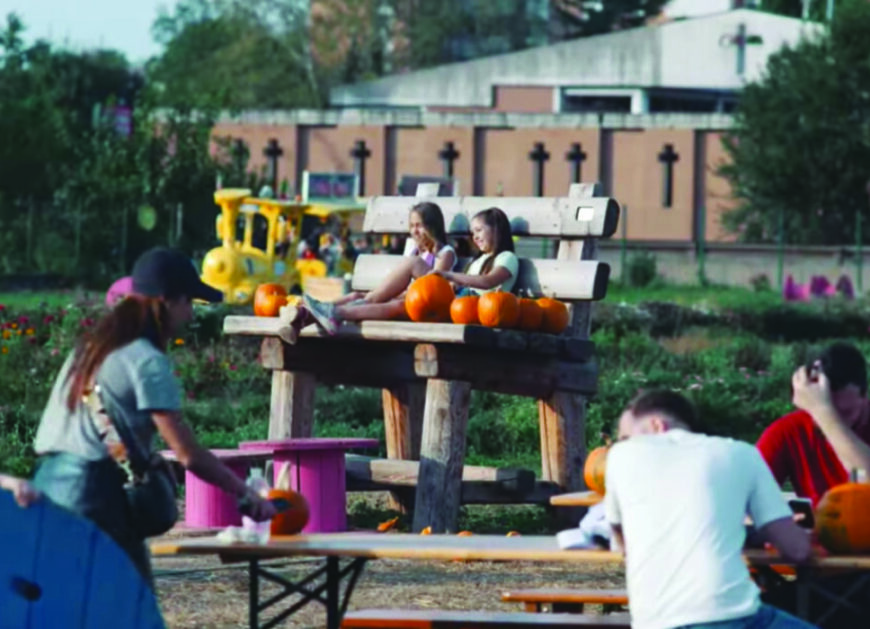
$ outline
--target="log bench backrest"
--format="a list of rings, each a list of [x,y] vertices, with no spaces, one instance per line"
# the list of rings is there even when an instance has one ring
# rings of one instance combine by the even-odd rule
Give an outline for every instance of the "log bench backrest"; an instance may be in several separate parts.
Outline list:
[[[577,261],[549,259],[535,259],[521,258],[519,273],[513,292],[524,296],[528,294],[534,297],[548,296],[568,302],[601,300],[605,297],[610,271],[609,264],[597,261]],[[402,262],[404,255],[362,254],[356,260],[351,284],[353,290],[370,291],[377,287],[391,270]],[[465,268],[466,260],[462,260],[459,268]]]
[[[610,238],[616,231],[620,208],[617,200],[605,197],[416,197],[379,196],[369,198],[362,231],[367,233],[384,234],[407,234],[409,230],[408,221],[411,207],[422,200],[436,203],[442,210],[448,235],[469,235],[469,221],[479,211],[492,207],[503,209],[510,221],[513,234],[517,236],[547,237],[557,239]]]

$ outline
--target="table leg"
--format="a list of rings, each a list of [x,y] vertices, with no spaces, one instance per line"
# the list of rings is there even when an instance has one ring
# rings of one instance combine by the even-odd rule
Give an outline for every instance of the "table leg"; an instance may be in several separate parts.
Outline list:
[[[424,407],[425,389],[421,383],[405,383],[382,389],[382,402],[385,427],[385,435],[387,458],[402,460],[419,460]],[[413,509],[413,500],[408,500],[407,492],[395,492],[391,492],[390,508],[407,514]]]
[[[249,561],[249,625],[250,629],[259,629],[259,562],[256,558]]]
[[[326,588],[327,629],[339,629],[341,620],[339,593],[339,582],[340,578],[339,569],[339,558],[331,556],[327,557]]]
[[[461,498],[461,485],[466,443],[466,431],[471,388],[469,382],[432,379],[427,382],[420,461],[413,525],[414,532],[430,526],[433,533],[456,532]]]
[[[582,395],[564,392],[554,392],[550,398],[538,400],[542,464],[542,480],[557,483],[565,492],[578,491],[584,488],[583,481],[583,467],[585,456],[585,427],[586,399]],[[575,527],[585,512],[584,508],[558,509],[557,517],[561,526]]]

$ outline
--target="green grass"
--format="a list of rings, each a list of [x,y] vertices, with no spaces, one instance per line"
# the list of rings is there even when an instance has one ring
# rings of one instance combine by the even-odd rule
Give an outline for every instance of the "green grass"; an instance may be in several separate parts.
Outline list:
[[[687,285],[668,284],[657,282],[650,286],[639,288],[634,288],[615,282],[610,282],[605,300],[611,302],[637,303],[647,301],[660,301],[671,302],[686,306],[698,305],[716,309],[725,309],[750,303],[760,308],[776,306],[783,303],[782,295],[775,291],[755,291],[746,287]]]
[[[105,293],[96,291],[86,291],[78,289],[69,289],[67,290],[43,291],[25,291],[0,293],[0,305],[18,310],[29,309],[35,309],[45,307],[53,309],[67,307],[71,305],[97,301],[102,301],[105,297]]]

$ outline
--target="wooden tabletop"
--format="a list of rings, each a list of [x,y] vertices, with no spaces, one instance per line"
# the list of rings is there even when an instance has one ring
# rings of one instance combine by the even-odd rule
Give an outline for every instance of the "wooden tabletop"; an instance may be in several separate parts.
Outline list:
[[[271,453],[276,452],[308,450],[333,450],[363,448],[376,448],[379,444],[378,439],[366,438],[290,438],[283,439],[252,441],[241,442],[239,446],[241,450],[265,450]]]
[[[350,533],[326,533],[272,538],[267,545],[235,544],[222,544],[214,538],[167,540],[156,540],[150,544],[153,555],[220,555],[226,559],[277,558],[300,556],[331,556],[398,559],[437,560],[527,561],[571,563],[620,563],[624,559],[620,553],[597,550],[561,550],[554,536],[519,536],[475,535],[462,537],[454,535],[424,535],[401,533],[354,532]],[[808,564],[816,567],[863,570],[870,571],[870,556],[816,556]],[[750,550],[745,553],[746,560],[753,565],[784,565],[789,563],[775,553],[761,550]]]
[[[333,339],[415,343],[442,343],[511,350],[527,350],[543,354],[561,355],[574,360],[586,360],[594,355],[594,344],[591,340],[536,332],[527,332],[519,330],[489,328],[479,325],[467,325],[448,323],[425,323],[405,321],[381,321],[374,320],[357,323],[342,322]],[[223,334],[232,335],[271,337],[279,337],[279,331],[287,325],[278,317],[267,317],[232,315],[224,318]],[[313,323],[303,329],[299,335],[303,338],[331,338]]]
[[[587,507],[600,503],[603,499],[603,495],[593,491],[578,492],[555,495],[550,498],[550,504],[554,506],[562,506],[573,507],[582,506]]]

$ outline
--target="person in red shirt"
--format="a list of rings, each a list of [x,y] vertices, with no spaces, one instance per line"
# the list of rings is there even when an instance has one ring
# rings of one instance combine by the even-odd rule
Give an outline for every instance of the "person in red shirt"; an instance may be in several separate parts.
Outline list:
[[[867,396],[867,364],[861,352],[852,344],[837,342],[824,349],[818,359],[797,370],[793,377],[793,402],[797,410],[776,420],[763,432],[756,445],[779,483],[790,481],[797,495],[809,499],[815,507],[829,488],[848,481],[853,470],[863,470],[870,475],[870,401]]]
[[[851,471],[870,472],[870,401],[867,396],[867,363],[861,352],[852,344],[837,342],[824,349],[819,357],[796,371],[792,379],[792,401],[797,410],[776,420],[763,432],[756,445],[779,483],[790,481],[797,495],[810,500],[814,508],[829,488],[849,481]],[[870,610],[870,586],[862,581],[861,575],[845,574],[825,577],[816,582],[830,592],[843,593],[850,592],[849,601],[858,608],[835,605],[821,593],[811,592],[809,602],[809,620],[826,617],[824,626],[839,629],[867,629]],[[795,582],[776,580],[763,582],[762,601],[788,611],[796,611],[797,603]]]

